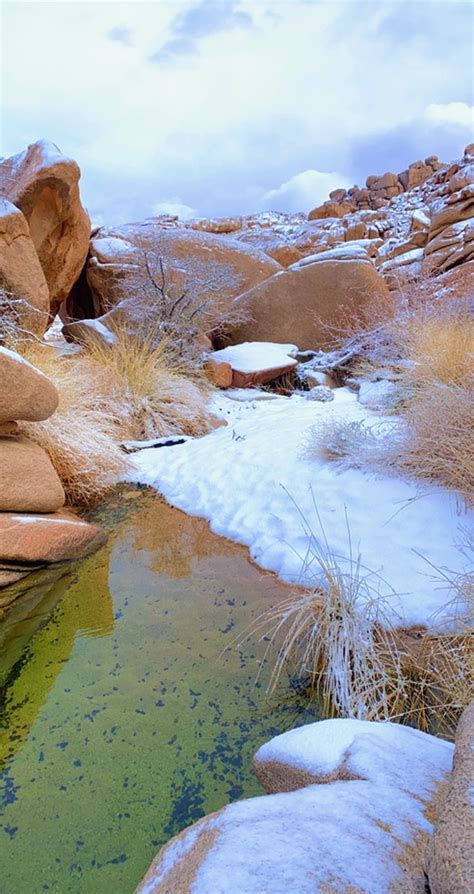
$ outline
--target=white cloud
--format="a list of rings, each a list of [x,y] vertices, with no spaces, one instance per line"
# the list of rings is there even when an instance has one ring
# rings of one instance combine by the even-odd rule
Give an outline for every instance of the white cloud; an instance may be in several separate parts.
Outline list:
[[[2,4],[2,154],[10,155],[40,137],[50,139],[81,164],[83,197],[94,217],[101,215],[112,224],[151,215],[154,206],[174,196],[198,214],[211,216],[255,211],[265,194],[281,190],[280,201],[295,202],[301,184],[301,202],[307,203],[304,184],[295,179],[303,172],[338,172],[351,182],[364,182],[367,174],[400,169],[422,154],[407,138],[414,122],[424,126],[425,154],[442,153],[446,159],[455,158],[472,138],[466,124],[458,124],[470,100],[470,5],[451,2],[447,16],[445,3],[359,0],[279,0],[174,0],[170,2],[13,2]],[[149,59],[167,47],[169,64],[153,64]],[[186,40],[176,65],[176,47],[168,45],[174,40]],[[424,110],[455,108],[443,115]],[[372,157],[363,154],[371,146]]]
[[[155,217],[163,214],[176,215],[183,220],[188,220],[196,216],[196,210],[180,201],[178,198],[173,198],[172,200],[155,203],[152,208],[152,212]]]
[[[332,190],[343,187],[347,188],[351,185],[348,179],[342,174],[334,172],[328,173],[310,169],[295,175],[275,189],[267,191],[262,198],[260,205],[261,210],[271,210],[293,212],[308,211],[325,201]]]
[[[441,124],[451,124],[474,128],[474,107],[464,102],[452,102],[447,104],[431,104],[426,108],[425,113],[426,118],[430,121]]]

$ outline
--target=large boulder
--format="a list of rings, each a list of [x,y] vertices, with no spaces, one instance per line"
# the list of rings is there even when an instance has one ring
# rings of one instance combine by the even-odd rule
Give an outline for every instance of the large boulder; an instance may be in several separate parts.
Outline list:
[[[65,501],[65,494],[58,476],[46,452],[38,445],[23,437],[11,436],[0,437],[0,468],[2,473],[0,479],[0,511],[31,512],[49,513],[61,508]]]
[[[50,305],[48,286],[30,234],[27,222],[22,212],[14,205],[4,198],[0,198],[0,288],[5,291],[0,296],[0,330],[10,322],[24,332],[41,336],[48,325]]]
[[[79,186],[80,170],[76,162],[63,156],[55,145],[46,141],[39,141],[29,146],[27,150],[0,163],[0,193],[22,211],[28,223],[30,234],[49,288],[51,314],[54,315],[70,291],[81,271],[87,255],[90,233],[90,220],[80,201]]]
[[[94,551],[106,541],[106,534],[98,527],[83,521],[71,513],[62,510],[49,514],[41,515],[4,512],[0,514],[0,563],[5,569],[8,565],[47,564],[78,559]]]
[[[331,346],[333,339],[332,334],[352,316],[361,317],[373,305],[391,301],[387,285],[377,272],[363,249],[352,247],[348,244],[304,259],[272,277],[241,296],[234,303],[249,320],[231,327],[227,330],[228,340],[232,344],[248,341],[263,341],[287,343],[296,343],[301,350],[316,349]]]
[[[439,800],[435,830],[428,849],[427,872],[431,894],[466,894],[474,889],[474,700],[462,715],[456,734],[454,764],[453,771]]]
[[[18,354],[0,346],[0,424],[14,420],[41,421],[50,417],[55,411],[58,405],[59,397],[56,387],[46,376]]]
[[[427,814],[437,787],[451,769],[453,745],[410,728],[391,723],[375,723],[353,720],[329,720],[303,727],[277,737],[255,755],[258,777],[275,794],[239,801],[189,827],[161,850],[135,894],[238,894],[339,894],[351,891],[360,894],[413,894],[424,890],[424,850],[431,827]]]
[[[242,245],[228,237],[186,228],[164,228],[159,220],[150,219],[142,223],[126,225],[115,229],[102,229],[92,240],[87,272],[87,281],[93,297],[96,316],[101,315],[125,299],[147,306],[159,305],[161,287],[173,299],[178,299],[186,289],[190,298],[199,302],[209,297],[225,304],[238,295],[270,277],[282,268],[279,264],[259,250]],[[69,308],[69,316],[82,316],[73,306]],[[164,282],[160,268],[163,264]]]

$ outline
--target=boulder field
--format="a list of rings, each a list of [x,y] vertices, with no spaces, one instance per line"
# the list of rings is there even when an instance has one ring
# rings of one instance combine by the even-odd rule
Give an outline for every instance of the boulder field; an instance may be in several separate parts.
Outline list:
[[[61,482],[46,451],[32,440],[17,434],[17,421],[41,422],[53,415],[58,405],[59,395],[53,383],[41,372],[15,352],[0,346],[0,614],[29,588],[29,577],[33,572],[45,567],[81,557],[96,549],[105,542],[105,535],[97,526],[86,523],[70,512],[64,511],[65,495]]]

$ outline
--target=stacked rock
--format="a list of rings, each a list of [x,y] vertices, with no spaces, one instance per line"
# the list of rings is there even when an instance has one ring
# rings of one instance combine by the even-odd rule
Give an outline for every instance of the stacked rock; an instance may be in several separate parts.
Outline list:
[[[50,418],[58,406],[59,396],[54,384],[41,372],[13,351],[0,346],[0,589],[16,583],[34,571],[50,564],[78,558],[94,550],[104,542],[105,536],[99,527],[86,523],[64,509],[65,495],[61,482],[46,451],[37,444],[18,433],[18,421],[39,422]],[[0,590],[0,611],[17,597],[12,591]]]

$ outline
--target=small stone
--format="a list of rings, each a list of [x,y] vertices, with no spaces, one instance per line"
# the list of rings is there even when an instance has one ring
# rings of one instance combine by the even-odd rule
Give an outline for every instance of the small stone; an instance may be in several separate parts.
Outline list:
[[[332,389],[324,385],[318,385],[315,387],[311,388],[307,395],[307,399],[322,402],[328,402],[334,400],[334,393]]]

